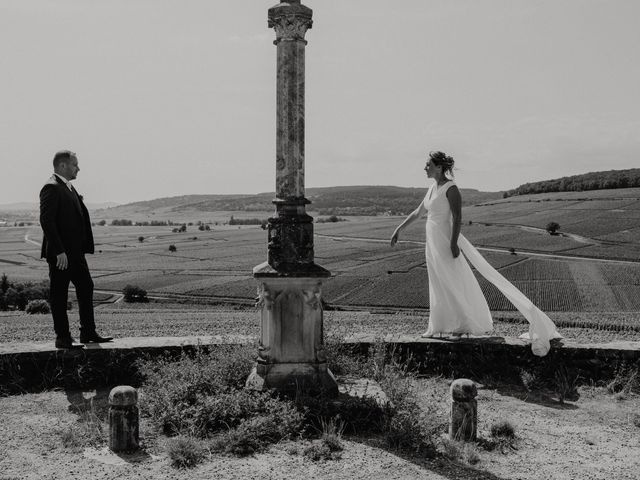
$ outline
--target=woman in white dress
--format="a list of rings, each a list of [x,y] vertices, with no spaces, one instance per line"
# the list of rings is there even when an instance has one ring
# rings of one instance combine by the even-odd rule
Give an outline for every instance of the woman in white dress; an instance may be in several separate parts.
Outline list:
[[[428,177],[436,181],[429,189],[424,200],[395,230],[391,238],[391,247],[397,243],[400,232],[411,223],[427,214],[426,231],[426,261],[429,279],[429,295],[430,313],[428,330],[423,336],[432,336],[440,334],[459,336],[463,334],[484,335],[492,333],[493,324],[488,305],[468,262],[481,274],[492,283],[510,300],[529,322],[529,333],[522,336],[531,339],[533,353],[540,356],[546,355],[550,348],[550,339],[561,337],[552,321],[521,292],[491,266],[460,232],[461,226],[461,196],[458,188],[452,180],[454,160],[442,152],[431,152],[425,168]]]

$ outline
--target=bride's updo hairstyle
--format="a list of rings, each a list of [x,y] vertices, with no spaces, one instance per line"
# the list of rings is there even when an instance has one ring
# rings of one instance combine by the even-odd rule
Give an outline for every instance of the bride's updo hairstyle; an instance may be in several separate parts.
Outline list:
[[[447,155],[443,152],[439,151],[433,151],[429,153],[430,159],[434,165],[443,167],[443,174],[445,175],[449,172],[450,177],[454,177],[453,169],[455,161],[452,157]]]

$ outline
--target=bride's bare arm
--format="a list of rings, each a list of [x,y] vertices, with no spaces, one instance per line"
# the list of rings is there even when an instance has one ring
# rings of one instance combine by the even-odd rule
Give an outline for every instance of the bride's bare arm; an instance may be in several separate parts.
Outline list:
[[[396,228],[391,238],[390,242],[392,247],[397,243],[400,232],[405,228],[416,220],[423,216],[426,212],[426,208],[424,206],[424,202],[421,202],[419,206],[411,213],[407,216],[405,220]]]
[[[453,221],[450,245],[453,257],[455,258],[459,256],[458,238],[460,233],[462,217],[461,212],[461,207],[462,201],[460,192],[456,185],[452,185],[447,191],[446,194],[450,207],[452,213]]]

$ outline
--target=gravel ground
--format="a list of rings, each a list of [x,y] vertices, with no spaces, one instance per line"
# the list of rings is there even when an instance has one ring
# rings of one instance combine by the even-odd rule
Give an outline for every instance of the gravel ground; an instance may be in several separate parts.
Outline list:
[[[255,336],[259,334],[259,312],[253,308],[151,303],[147,304],[126,304],[102,305],[96,308],[96,321],[100,332],[117,337],[217,335],[229,334]],[[427,330],[428,312],[390,312],[374,313],[363,311],[325,311],[325,333],[330,336],[345,336],[356,333],[368,333],[383,336],[390,333],[401,334],[420,334]],[[640,341],[640,331],[620,329],[619,325],[630,325],[635,329],[635,324],[629,320],[635,316],[640,319],[640,312],[608,313],[551,313],[550,317],[560,325],[559,330],[567,339],[582,343],[594,343],[618,341]],[[46,341],[53,339],[52,321],[50,315],[28,315],[23,312],[0,312],[0,343],[11,342]],[[526,321],[513,312],[493,312],[496,336],[516,337],[527,331]],[[73,330],[78,323],[77,312],[71,311],[69,317],[73,335],[79,334]],[[598,321],[608,329],[587,327]],[[577,323],[588,326],[581,328],[563,326]]]
[[[165,447],[167,439],[156,434],[144,418],[140,427],[144,449],[139,455],[115,455],[106,448],[107,428],[104,409],[93,409],[102,420],[88,422],[81,412],[104,400],[105,392],[55,391],[0,398],[0,480],[111,479],[135,480],[140,479],[202,480],[216,479],[272,479],[297,480],[301,478],[358,479],[505,480],[509,479],[536,480],[544,479],[635,480],[640,467],[640,414],[640,397],[617,398],[600,389],[590,388],[580,390],[580,397],[576,402],[561,404],[543,393],[536,396],[508,388],[485,388],[481,386],[478,396],[478,431],[480,440],[489,440],[491,424],[499,420],[507,420],[516,428],[516,439],[511,447],[491,450],[472,444],[479,461],[472,466],[462,461],[452,461],[441,455],[434,459],[414,458],[381,448],[375,438],[348,437],[345,441],[341,460],[313,462],[300,454],[307,444],[302,441],[277,444],[264,453],[241,458],[228,456],[212,456],[191,471],[172,468]],[[439,423],[448,413],[448,384],[445,380],[424,378],[417,381],[416,387],[432,420]],[[74,432],[70,445],[68,432]],[[67,447],[62,444],[66,435]]]

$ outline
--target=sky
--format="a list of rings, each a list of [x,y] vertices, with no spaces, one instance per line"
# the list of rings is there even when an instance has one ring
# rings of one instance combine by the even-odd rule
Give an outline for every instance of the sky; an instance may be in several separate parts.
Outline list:
[[[528,182],[594,171],[640,167],[640,1],[636,0],[337,0],[305,0],[313,11],[314,27],[306,33],[306,187],[346,185],[391,185],[421,187],[428,185],[423,169],[429,150],[443,150],[455,158],[457,185],[487,191],[506,190]],[[0,204],[37,201],[38,191],[52,172],[51,160],[58,149],[77,151],[81,170],[75,184],[88,203],[126,202],[189,194],[264,193],[275,189],[275,105],[276,61],[275,32],[267,27],[267,11],[275,0],[0,0]]]

